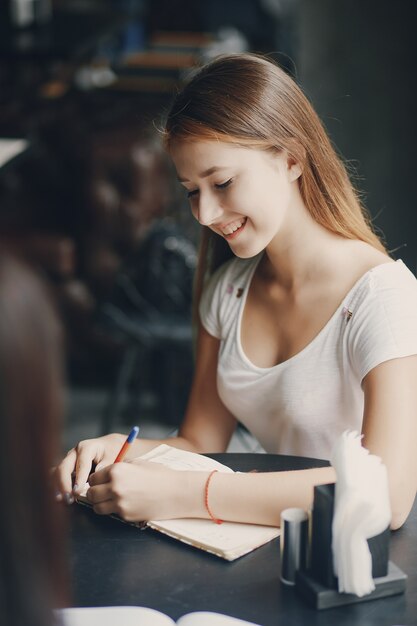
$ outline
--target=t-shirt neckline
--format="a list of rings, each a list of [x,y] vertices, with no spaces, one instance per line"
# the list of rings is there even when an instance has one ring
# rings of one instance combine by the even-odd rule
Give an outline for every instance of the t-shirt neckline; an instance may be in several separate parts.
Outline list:
[[[388,265],[403,265],[403,261],[400,259],[388,261],[377,265],[369,269],[361,276],[357,280],[344,296],[341,302],[334,312],[325,324],[313,338],[313,339],[300,350],[289,358],[270,367],[262,367],[255,364],[250,360],[244,351],[241,340],[242,318],[251,284],[256,270],[263,256],[263,252],[255,260],[248,276],[246,288],[240,302],[240,306],[236,331],[237,335],[236,342],[240,358],[251,368],[259,372],[266,373],[285,368],[286,366],[301,357],[311,349],[312,349],[319,339],[331,326],[336,318],[341,316],[342,311],[346,305],[347,301],[351,300],[353,296],[368,277],[381,267]]]

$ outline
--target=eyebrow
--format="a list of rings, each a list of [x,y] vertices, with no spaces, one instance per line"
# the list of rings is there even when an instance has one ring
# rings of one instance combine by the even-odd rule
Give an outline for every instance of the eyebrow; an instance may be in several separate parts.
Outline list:
[[[204,178],[208,177],[209,176],[215,172],[221,169],[226,169],[226,167],[213,166],[199,174],[199,177]],[[179,177],[177,177],[179,182],[181,183],[186,182],[190,182],[188,181],[190,180]]]

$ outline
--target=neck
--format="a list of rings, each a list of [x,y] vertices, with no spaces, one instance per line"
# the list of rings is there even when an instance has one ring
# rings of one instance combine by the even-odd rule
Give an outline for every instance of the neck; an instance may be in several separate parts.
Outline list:
[[[299,197],[298,201],[293,203],[279,232],[266,248],[264,262],[264,274],[266,279],[276,283],[289,292],[296,291],[312,278],[316,280],[320,276],[325,276],[331,272],[332,261],[340,248],[341,242],[347,242],[344,238],[329,231],[314,220]]]

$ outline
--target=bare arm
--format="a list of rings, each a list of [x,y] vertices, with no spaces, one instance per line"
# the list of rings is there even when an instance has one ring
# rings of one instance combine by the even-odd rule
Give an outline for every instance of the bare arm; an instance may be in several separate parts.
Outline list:
[[[305,510],[310,510],[313,500],[314,486],[334,482],[335,474],[332,466],[314,469],[282,472],[256,473],[214,474],[210,483],[209,500],[211,510],[215,516],[225,520],[279,526],[281,512],[288,507],[299,507]],[[192,514],[199,517],[208,517],[202,496],[194,499],[194,510]],[[194,473],[190,480],[198,483],[198,477]]]
[[[155,463],[139,460],[132,463],[122,463],[106,467],[91,476],[88,497],[96,512],[100,514],[116,513],[128,521],[190,517],[209,518],[204,499],[205,485],[209,474],[199,471],[176,471]],[[333,482],[335,478],[333,467],[285,472],[257,473],[216,473],[210,482],[209,499],[210,508],[215,516],[224,520],[279,526],[281,510],[292,506],[309,509],[312,503],[314,485]]]
[[[162,443],[199,453],[210,452],[224,452],[236,427],[236,419],[226,408],[219,397],[217,389],[217,367],[219,346],[220,342],[200,326],[197,345],[197,355],[194,379],[184,419],[179,430],[178,437],[161,440],[137,440],[130,457],[136,456],[145,452]]]
[[[363,429],[364,439],[363,444],[372,453],[381,457],[387,468],[392,512],[392,529],[399,528],[404,522],[410,511],[416,494],[417,480],[417,355],[385,362],[373,369],[365,378],[363,384],[365,399]]]

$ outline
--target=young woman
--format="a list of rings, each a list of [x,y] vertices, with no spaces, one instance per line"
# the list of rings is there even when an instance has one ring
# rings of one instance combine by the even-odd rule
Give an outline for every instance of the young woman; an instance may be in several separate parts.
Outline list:
[[[417,469],[417,355],[417,280],[401,261],[393,262],[371,227],[347,174],[309,102],[291,78],[269,60],[251,54],[220,57],[201,69],[177,96],[168,117],[165,132],[166,145],[190,200],[192,213],[204,228],[199,280],[204,285],[199,307],[200,321],[194,382],[186,414],[177,438],[165,440],[171,445],[197,452],[225,452],[238,420],[247,426],[268,452],[329,458],[333,444],[346,428],[363,432],[363,444],[386,463],[389,476],[393,529],[401,526],[410,511],[416,491]],[[75,492],[85,484],[93,464],[97,464],[88,495],[98,514],[117,512],[128,520],[210,515],[203,498],[208,476],[197,472],[178,472],[144,461],[111,465],[124,438],[116,434],[82,442],[68,453],[56,475],[62,493]],[[332,467],[293,472],[256,474],[216,474],[210,478],[209,508],[218,519],[278,525],[281,510],[289,506],[310,507],[314,485],[335,480]],[[130,455],[131,459],[160,442],[139,440]],[[218,258],[226,259],[225,247],[232,259],[219,266]],[[75,470],[74,487],[70,477]]]
[[[0,252],[0,500],[2,504],[0,519],[0,624],[10,626],[47,626],[53,624],[52,607],[65,606],[67,599],[67,580],[65,560],[65,533],[62,526],[62,508],[56,505],[51,478],[51,466],[57,459],[59,447],[59,429],[62,410],[62,379],[61,338],[58,323],[44,288],[38,279],[23,265]]]

